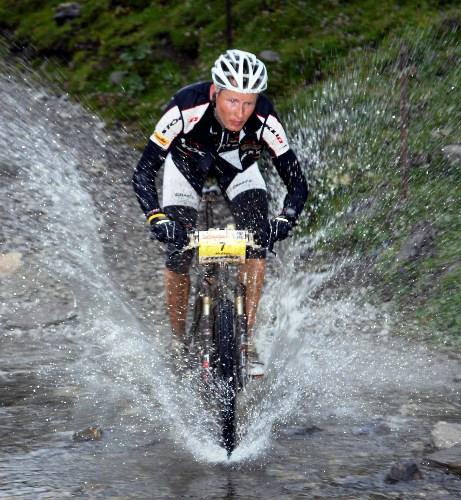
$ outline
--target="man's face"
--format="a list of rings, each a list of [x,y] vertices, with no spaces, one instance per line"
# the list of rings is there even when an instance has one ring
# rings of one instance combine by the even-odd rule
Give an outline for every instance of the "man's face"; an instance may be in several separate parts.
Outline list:
[[[241,130],[254,110],[256,105],[258,94],[252,93],[241,93],[226,89],[224,89],[217,93],[216,94],[216,111],[218,119],[219,119],[224,127],[231,131],[237,132]]]

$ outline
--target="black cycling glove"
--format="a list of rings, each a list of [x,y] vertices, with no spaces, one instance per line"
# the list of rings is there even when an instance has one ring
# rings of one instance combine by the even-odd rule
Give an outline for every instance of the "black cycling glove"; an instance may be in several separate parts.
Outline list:
[[[168,218],[163,212],[156,212],[147,217],[150,223],[151,237],[163,243],[173,244],[178,250],[182,249],[187,244],[188,240],[187,232],[181,224]]]
[[[282,214],[270,220],[269,240],[268,245],[269,250],[272,250],[273,246],[276,241],[281,241],[287,238],[290,232],[295,225],[295,221]]]

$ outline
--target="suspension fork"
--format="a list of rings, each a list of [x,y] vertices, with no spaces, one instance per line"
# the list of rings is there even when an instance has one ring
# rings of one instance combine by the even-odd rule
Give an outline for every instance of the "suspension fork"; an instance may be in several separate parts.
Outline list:
[[[213,303],[212,290],[208,278],[216,278],[216,270],[212,265],[208,268],[205,268],[201,286],[201,327],[201,342],[200,359],[202,380],[207,384],[211,381],[211,369],[212,371],[211,361],[213,353],[213,326],[212,307]],[[205,204],[205,227],[207,230],[214,225],[214,221],[212,204],[214,197],[212,193],[208,193],[203,199]]]
[[[235,324],[236,346],[236,352],[238,367],[237,371],[238,377],[239,388],[244,390],[248,379],[247,361],[248,341],[247,318],[246,316],[245,305],[246,292],[245,287],[241,282],[236,287],[234,296],[235,312]]]
[[[207,384],[211,378],[211,366],[210,361],[213,342],[213,335],[211,309],[212,303],[211,288],[208,282],[205,279],[202,284],[202,295],[201,299],[202,303],[202,316],[201,321],[202,325],[201,330],[201,351],[200,356],[202,379]]]

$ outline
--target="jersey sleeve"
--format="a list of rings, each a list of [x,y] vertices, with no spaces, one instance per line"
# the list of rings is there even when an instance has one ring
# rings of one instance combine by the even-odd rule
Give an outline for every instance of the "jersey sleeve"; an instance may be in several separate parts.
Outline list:
[[[132,180],[132,185],[141,208],[145,214],[160,208],[156,186],[156,177],[166,157],[167,152],[150,139],[149,140],[135,169]]]
[[[295,154],[290,147],[285,130],[272,106],[266,118],[263,122],[263,127],[261,137],[269,150],[275,167],[287,189],[287,194],[284,200],[283,209],[282,213],[296,221],[301,213],[308,196],[308,189],[307,182],[303,173],[301,167]]]
[[[264,142],[269,149],[273,157],[279,157],[290,149],[286,133],[275,112],[271,112],[264,121],[261,137]]]
[[[273,162],[279,175],[287,188],[287,194],[284,200],[283,209],[284,214],[294,220],[297,220],[302,211],[308,196],[308,189],[307,182],[294,152],[290,149],[278,157],[273,158]]]
[[[134,171],[132,182],[135,193],[142,210],[146,214],[153,210],[160,209],[156,184],[156,177],[163,163],[174,140],[183,131],[183,121],[181,112],[174,97],[170,102],[161,118],[157,123],[153,132]]]
[[[183,119],[181,111],[174,98],[173,98],[167,108],[163,115],[157,123],[154,131],[150,138],[150,140],[164,151],[168,150],[176,137],[183,131]]]

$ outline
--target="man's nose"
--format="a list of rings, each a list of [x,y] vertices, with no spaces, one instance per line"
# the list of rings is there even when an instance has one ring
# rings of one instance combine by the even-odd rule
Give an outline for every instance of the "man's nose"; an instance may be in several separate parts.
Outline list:
[[[243,104],[239,104],[237,107],[237,116],[240,120],[241,119],[244,117],[244,108]]]

